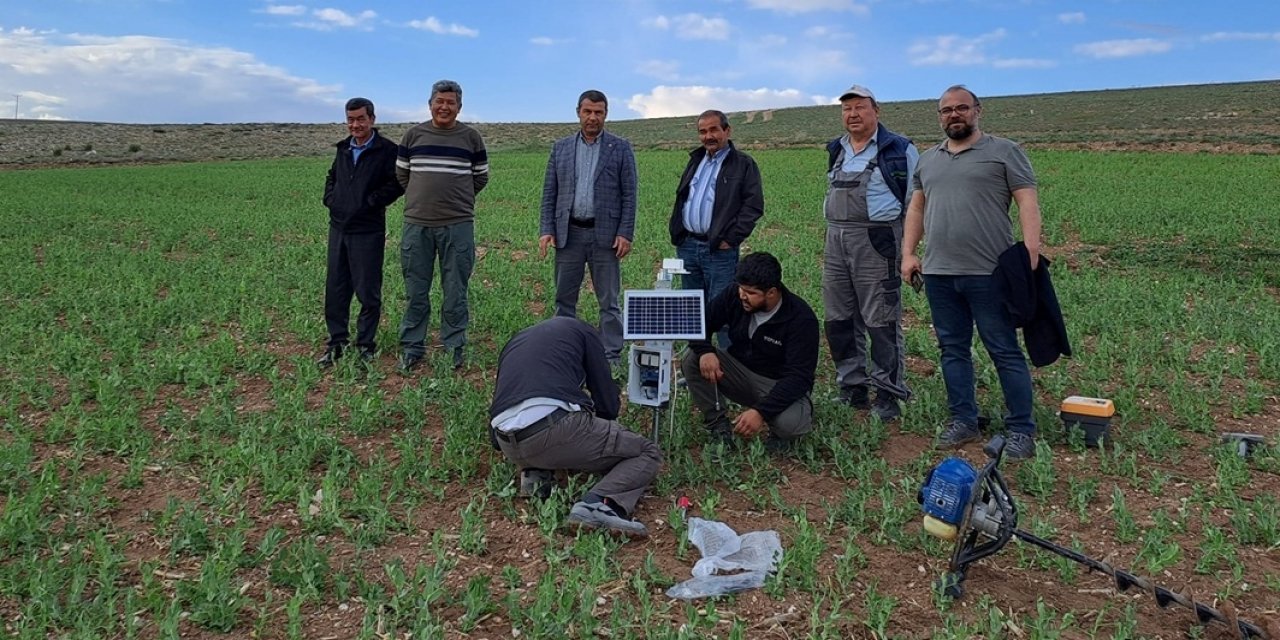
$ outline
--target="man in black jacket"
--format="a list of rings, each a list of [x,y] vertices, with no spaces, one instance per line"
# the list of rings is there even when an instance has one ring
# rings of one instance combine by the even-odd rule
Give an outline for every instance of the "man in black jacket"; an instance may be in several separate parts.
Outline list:
[[[683,289],[703,289],[708,300],[717,295],[732,283],[741,245],[751,234],[764,209],[764,203],[760,171],[752,157],[736,149],[730,139],[731,129],[726,114],[717,110],[708,110],[698,117],[697,128],[701,146],[693,150],[676,190],[676,197],[669,224],[671,240],[689,273],[681,279]],[[727,337],[723,332],[720,336],[721,347],[728,347]]]
[[[619,389],[613,381],[600,335],[593,327],[574,317],[556,316],[517,333],[504,347],[499,359],[494,398],[490,408],[491,438],[504,455],[522,470],[522,486],[526,475],[560,469],[602,474],[601,479],[572,507],[567,521],[578,527],[601,528],[632,537],[648,536],[646,526],[631,518],[637,503],[660,469],[661,454],[655,443],[615,422],[621,409]]]
[[[749,438],[767,433],[766,447],[771,450],[785,450],[795,439],[811,430],[813,408],[809,395],[813,387],[819,348],[818,320],[809,305],[782,284],[781,265],[775,257],[764,252],[751,254],[742,259],[736,270],[736,287],[728,287],[710,302],[707,309],[707,333],[727,326],[731,344],[727,350],[717,349],[708,340],[692,341],[681,365],[694,402],[702,412],[705,426],[713,437],[731,443],[734,435]],[[733,422],[726,416],[727,400],[746,407]]]
[[[353,98],[346,103],[347,128],[351,136],[337,143],[336,156],[327,175],[323,200],[330,214],[327,273],[325,293],[325,315],[329,336],[328,347],[317,363],[322,368],[333,366],[343,355],[349,338],[349,319],[353,292],[362,305],[357,321],[356,343],[362,363],[372,363],[376,353],[375,337],[381,314],[382,266],[384,253],[386,208],[404,193],[394,173],[398,144],[379,135],[375,127],[374,103],[365,98]]]

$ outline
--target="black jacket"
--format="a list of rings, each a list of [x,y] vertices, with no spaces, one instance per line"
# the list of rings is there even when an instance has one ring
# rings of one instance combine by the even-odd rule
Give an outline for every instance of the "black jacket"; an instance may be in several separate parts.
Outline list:
[[[727,352],[753,372],[777,381],[771,392],[755,407],[768,421],[807,395],[813,388],[819,352],[819,326],[814,312],[804,300],[783,287],[781,307],[775,315],[756,329],[754,336],[748,337],[751,315],[744,310],[738,296],[737,285],[733,284],[720,293],[707,304],[707,330],[709,336],[727,325],[731,346]],[[713,352],[714,348],[708,340],[689,342],[689,349],[700,355]]]
[[[490,418],[531,398],[552,398],[593,410],[596,416],[610,420],[616,419],[621,409],[619,389],[612,379],[610,369],[599,334],[593,327],[576,318],[556,316],[522,330],[510,339],[499,356],[494,398],[490,408]],[[583,391],[584,383],[590,395]]]
[[[395,202],[404,192],[396,177],[397,144],[380,135],[375,128],[372,144],[362,152],[358,163],[353,163],[349,137],[337,143],[336,155],[326,179],[323,203],[329,209],[331,226],[345,233],[385,232],[385,208]]]
[[[1029,253],[1023,242],[1017,242],[999,256],[997,267],[993,274],[997,289],[1003,296],[1005,305],[1015,326],[1022,328],[1024,344],[1032,364],[1037,367],[1046,366],[1056,361],[1060,355],[1070,357],[1072,353],[1059,303],[1049,273],[1050,261],[1042,255],[1034,272],[1030,269]]]
[[[730,140],[725,159],[717,177],[715,198],[710,226],[707,235],[711,251],[718,250],[722,240],[733,247],[741,245],[751,234],[759,218],[763,215],[764,205],[761,176],[757,165],[752,157],[737,150]],[[690,194],[690,185],[698,167],[706,155],[706,148],[700,147],[690,152],[690,159],[683,173],[677,188],[675,201],[669,225],[672,244],[679,247],[689,233],[683,226],[683,207]]]

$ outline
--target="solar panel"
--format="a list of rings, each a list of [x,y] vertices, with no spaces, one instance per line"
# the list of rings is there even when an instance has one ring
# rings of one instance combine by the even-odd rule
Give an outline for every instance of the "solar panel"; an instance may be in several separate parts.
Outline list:
[[[700,340],[705,338],[705,308],[702,290],[628,290],[624,292],[624,338],[628,340]]]

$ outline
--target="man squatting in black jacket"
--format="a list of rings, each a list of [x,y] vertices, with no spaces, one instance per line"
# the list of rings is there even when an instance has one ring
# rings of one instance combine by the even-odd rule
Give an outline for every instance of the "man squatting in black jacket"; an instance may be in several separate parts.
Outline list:
[[[818,322],[808,303],[784,287],[780,262],[771,254],[760,252],[743,257],[736,270],[736,284],[724,289],[707,304],[707,335],[727,326],[731,343],[727,351],[714,347],[709,340],[692,341],[681,365],[693,400],[704,416],[704,424],[712,437],[730,443],[735,435],[750,439],[766,432],[765,447],[772,452],[786,450],[795,439],[811,430],[813,409],[810,397],[817,365],[819,337]],[[733,422],[727,416],[726,399],[746,407]]]
[[[494,398],[490,408],[492,436],[497,449],[522,470],[522,486],[526,473],[560,469],[602,474],[601,478],[571,509],[568,522],[579,527],[602,528],[628,536],[648,536],[646,526],[630,518],[640,498],[656,476],[661,463],[661,452],[653,442],[615,422],[621,410],[620,392],[613,380],[600,335],[593,327],[574,317],[556,316],[519,332],[510,339],[500,354]]]
[[[330,218],[325,296],[325,316],[329,337],[327,350],[317,363],[322,368],[333,366],[343,355],[349,338],[350,305],[353,292],[362,306],[357,321],[356,343],[362,364],[370,364],[376,356],[376,333],[381,313],[382,269],[385,239],[385,210],[404,193],[394,173],[398,144],[381,136],[375,127],[375,107],[369,99],[356,97],[346,103],[346,124],[351,136],[337,143],[336,155],[326,178],[323,203],[329,210]]]

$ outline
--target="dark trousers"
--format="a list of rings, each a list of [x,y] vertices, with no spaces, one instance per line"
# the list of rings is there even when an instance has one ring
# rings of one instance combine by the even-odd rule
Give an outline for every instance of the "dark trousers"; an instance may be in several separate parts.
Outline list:
[[[325,293],[325,314],[330,346],[345,346],[349,339],[350,309],[353,293],[362,305],[357,320],[356,346],[373,351],[376,347],[376,334],[381,314],[382,267],[384,255],[385,234],[381,232],[348,234],[330,227],[328,245],[327,275]]]
[[[587,492],[614,500],[630,514],[634,513],[636,505],[656,476],[661,465],[662,457],[660,449],[647,438],[627,429],[616,422],[599,418],[588,412],[575,412],[567,415],[554,425],[519,442],[498,439],[498,447],[510,461],[522,468],[580,471],[599,474],[603,477]]]

